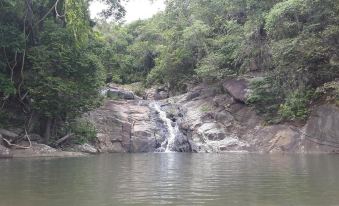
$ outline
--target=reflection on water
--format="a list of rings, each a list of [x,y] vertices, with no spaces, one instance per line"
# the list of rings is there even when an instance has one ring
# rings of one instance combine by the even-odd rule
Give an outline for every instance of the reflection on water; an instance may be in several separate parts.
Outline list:
[[[93,206],[148,205],[260,205],[296,205],[300,206],[333,205],[339,205],[339,156],[323,155],[265,155],[243,154],[194,154],[161,153],[157,154],[119,154],[67,159],[28,159],[0,160],[0,206]]]

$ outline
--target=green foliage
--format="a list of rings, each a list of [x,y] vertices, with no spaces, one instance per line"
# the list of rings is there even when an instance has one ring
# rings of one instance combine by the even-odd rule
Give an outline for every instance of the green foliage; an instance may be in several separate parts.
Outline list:
[[[91,0],[71,0],[59,1],[54,10],[55,0],[40,1],[31,1],[1,0],[0,8],[0,102],[9,105],[17,105],[29,113],[34,112],[41,116],[41,124],[48,118],[69,121],[100,104],[99,90],[105,81],[126,84],[139,82],[143,85],[166,84],[172,90],[185,91],[185,83],[198,79],[221,80],[228,76],[248,74],[263,74],[263,79],[253,82],[251,96],[249,101],[258,111],[270,120],[291,119],[303,119],[307,114],[309,95],[305,88],[311,91],[323,87],[325,91],[330,90],[326,83],[332,82],[339,77],[339,6],[337,1],[329,0],[199,0],[166,0],[167,9],[148,20],[142,20],[127,24],[108,23],[101,19],[92,30],[93,23],[89,18],[88,7]],[[103,12],[103,16],[119,19],[125,14],[121,0],[99,0],[108,4],[108,9]]]
[[[284,104],[280,105],[279,111],[279,115],[284,119],[289,120],[305,120],[308,116],[309,112],[308,105],[310,102],[311,97],[312,99],[313,92],[311,91],[296,90],[288,95],[287,96]]]
[[[3,96],[3,98],[9,97],[10,95],[14,95],[16,92],[16,90],[14,86],[13,82],[11,82],[9,78],[6,76],[0,73],[0,95],[1,93],[0,97]]]
[[[75,136],[75,138],[73,138],[74,143],[78,144],[82,144],[87,143],[93,141],[96,137],[97,132],[95,126],[90,121],[82,120],[84,119],[79,119],[70,124],[70,130]]]
[[[257,112],[265,117],[266,121],[273,123],[276,122],[280,121],[280,118],[277,112],[281,103],[284,101],[284,97],[282,95],[281,89],[277,83],[276,85],[276,80],[271,77],[265,77],[267,78],[254,80],[251,84],[251,87],[252,91],[247,101],[248,104],[253,105]]]
[[[71,34],[67,32],[67,29],[58,27],[54,22],[46,22],[45,32],[42,33],[41,37],[43,45],[35,47],[29,56],[29,58],[32,63],[32,70],[27,77],[34,80],[28,83],[28,90],[33,101],[32,107],[47,116],[52,117],[74,117],[85,112],[94,107],[98,106],[99,95],[98,91],[103,84],[103,67],[98,57],[89,50],[89,48],[76,46],[75,42]]]
[[[305,0],[288,0],[278,3],[274,6],[266,17],[266,24],[265,26],[268,33],[273,39],[277,40],[287,38],[292,38],[298,35],[302,28],[302,21],[304,21]]]
[[[8,122],[9,116],[9,115],[6,111],[0,110],[0,127],[6,127]]]
[[[208,105],[205,105],[200,108],[201,112],[207,113],[205,112],[209,112],[213,109]]]
[[[27,119],[34,113],[39,119],[40,134],[45,135],[47,143],[53,125],[53,130],[59,130],[65,121],[70,121],[83,113],[100,105],[101,98],[99,94],[100,88],[104,83],[105,73],[104,66],[109,64],[104,55],[108,49],[104,40],[90,26],[94,24],[89,17],[89,4],[92,0],[66,0],[62,1],[48,0],[25,1],[17,0],[1,0],[0,5],[0,98],[1,118],[13,111],[23,111]],[[119,0],[106,0],[104,3],[108,3],[110,15],[122,17],[124,13]]]
[[[87,40],[90,31],[89,24],[89,16],[87,8],[88,8],[88,2],[83,0],[65,0],[65,13],[67,24],[67,28],[70,30],[66,33],[70,33],[74,35],[74,38],[79,42],[77,43],[82,43]]]
[[[143,97],[145,94],[146,89],[144,84],[141,82],[137,82],[132,84],[126,85],[125,86],[126,89],[131,91],[136,95],[140,97]]]
[[[308,112],[301,107],[307,107],[306,101],[303,94],[295,94],[296,91],[303,91],[305,87],[312,90],[339,77],[339,25],[339,7],[335,0],[265,0],[261,1],[251,0],[217,0],[213,1],[199,0],[193,1],[169,0],[165,11],[149,20],[135,22],[125,26],[112,25],[110,34],[105,33],[111,42],[111,46],[118,55],[114,56],[111,73],[117,74],[115,80],[119,78],[121,83],[129,83],[142,81],[147,86],[154,84],[168,84],[171,90],[185,91],[184,84],[197,78],[204,80],[221,80],[228,76],[263,73],[263,80],[254,82],[252,95],[249,102],[262,114],[268,119],[276,121],[283,119],[303,119]]]
[[[317,88],[315,92],[315,95],[318,96],[324,96],[326,97],[326,101],[333,102],[338,106],[339,106],[339,82],[337,81],[331,81],[333,82],[328,82],[326,83],[322,86]]]

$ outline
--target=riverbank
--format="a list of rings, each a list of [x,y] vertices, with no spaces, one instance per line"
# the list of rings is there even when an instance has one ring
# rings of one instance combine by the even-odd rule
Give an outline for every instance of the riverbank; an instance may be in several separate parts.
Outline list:
[[[33,144],[28,148],[24,149],[16,149],[12,148],[12,149],[6,147],[2,145],[0,145],[0,158],[26,158],[45,157],[76,157],[87,156],[88,154],[81,152],[74,152],[64,151],[57,149],[51,147],[47,145],[35,143],[31,143]]]
[[[12,145],[8,145],[3,141],[0,145],[0,157],[27,157],[50,156],[63,157],[82,156],[88,154],[113,153],[122,153],[173,152],[195,152],[210,153],[233,152],[268,153],[339,153],[339,108],[333,104],[325,103],[314,106],[312,112],[307,121],[298,124],[285,122],[286,123],[269,125],[265,123],[264,119],[255,112],[253,108],[246,104],[247,95],[249,91],[248,84],[245,79],[234,79],[212,84],[200,84],[190,88],[188,93],[171,97],[165,87],[154,88],[145,92],[143,99],[138,97],[131,91],[117,87],[108,88],[105,92],[109,98],[106,99],[101,107],[86,114],[82,118],[94,125],[96,132],[96,138],[88,143],[81,145],[68,142],[67,138],[56,148],[37,143],[34,139],[21,141],[21,148]]]

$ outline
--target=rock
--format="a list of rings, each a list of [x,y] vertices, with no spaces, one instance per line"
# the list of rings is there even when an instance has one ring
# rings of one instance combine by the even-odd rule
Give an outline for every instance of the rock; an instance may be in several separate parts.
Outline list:
[[[2,137],[0,134],[0,158],[5,158],[10,157],[10,150],[4,146],[2,144]]]
[[[10,150],[7,148],[1,145],[0,146],[0,158],[5,158],[10,157]]]
[[[132,101],[128,102],[120,101],[106,101],[103,106],[91,112],[84,117],[94,123],[98,133],[95,147],[101,152],[119,153],[128,152],[151,152],[155,151],[156,144],[155,137],[157,134],[156,121],[152,119],[151,111],[148,105],[138,101]]]
[[[296,144],[298,137],[298,133],[297,133],[289,128],[285,128],[285,129],[278,130],[278,131],[270,141],[271,145],[268,149],[267,152],[273,153],[280,152],[291,151],[296,145]]]
[[[223,83],[223,87],[225,91],[226,91],[237,101],[242,102],[240,103],[245,103],[246,101],[248,91],[249,83],[244,79],[238,79],[240,80],[234,79],[230,79],[232,80],[227,80]]]
[[[167,87],[163,86],[161,86],[163,87],[153,88],[146,90],[146,93],[143,99],[152,100],[161,100],[169,98],[169,92]]]
[[[117,99],[134,100],[135,98],[135,96],[133,92],[129,91],[122,90],[118,89],[113,89],[111,88],[107,90],[107,96],[111,98]]]
[[[334,105],[331,105],[327,104],[325,105],[319,106],[312,114],[307,122],[306,126],[305,127],[305,132],[310,135],[322,140],[330,139],[339,141],[339,108]]]
[[[303,151],[322,152],[331,152],[339,150],[339,108],[334,105],[326,104],[318,107],[313,111],[304,128],[301,132],[302,132],[302,137],[304,145]]]
[[[215,118],[214,118],[215,120],[224,124],[230,123],[230,122],[234,121],[234,118],[230,113],[225,111],[220,111],[222,112],[218,112],[215,114]]]
[[[104,153],[108,152],[109,153],[123,153],[129,151],[122,147],[122,140],[114,139],[113,138],[113,137],[108,134],[97,133],[97,142],[96,147],[99,152]]]
[[[226,80],[222,86],[229,94],[221,94],[220,84],[211,85],[203,84],[197,86],[188,93],[166,99],[155,104],[158,107],[151,107],[149,101],[106,101],[104,106],[90,113],[85,117],[95,124],[98,134],[95,148],[101,152],[160,152],[165,150],[167,144],[174,145],[173,151],[192,152],[223,152],[238,151],[280,153],[339,152],[339,108],[329,104],[316,107],[305,126],[294,126],[289,123],[273,125],[266,125],[262,118],[250,107],[245,104],[248,91],[248,82],[243,79]],[[156,95],[159,94],[163,98],[168,97],[165,90],[154,89],[151,98],[157,99]],[[168,125],[175,129],[176,138],[169,143],[168,139]]]
[[[131,152],[137,153],[144,152],[151,152],[155,151],[156,146],[156,142],[155,139],[151,134],[142,132],[137,132],[135,137],[133,137],[132,142],[131,148]]]
[[[32,144],[31,148],[27,149],[14,149],[10,150],[10,153],[11,157],[37,157],[73,157],[84,156],[84,154],[83,153],[75,152],[69,152],[57,150],[53,148],[43,144],[39,144],[35,142],[32,142]]]
[[[226,135],[226,131],[224,130],[222,125],[217,123],[205,123],[201,125],[198,130],[198,133],[205,138],[212,141],[219,141],[225,139]]]
[[[193,100],[195,98],[199,97],[201,93],[199,92],[201,91],[194,91],[196,92],[189,93],[186,98],[185,100],[188,101]]]
[[[161,100],[169,98],[169,93],[166,91],[157,91],[154,95],[154,100]]]
[[[94,154],[98,153],[98,150],[93,146],[87,143],[81,145],[77,145],[74,147],[75,151],[80,152],[88,153],[90,154]]]

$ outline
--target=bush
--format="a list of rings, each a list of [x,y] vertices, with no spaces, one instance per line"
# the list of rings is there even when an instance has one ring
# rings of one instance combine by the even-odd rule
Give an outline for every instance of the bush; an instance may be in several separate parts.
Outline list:
[[[280,106],[279,111],[279,115],[285,120],[304,120],[308,117],[309,113],[308,105],[314,93],[313,91],[306,90],[296,90],[286,97],[285,103],[281,105]]]
[[[315,92],[316,95],[319,96],[325,96],[327,102],[334,102],[335,105],[339,107],[339,81],[334,81],[326,83],[322,86],[317,88],[317,89]]]
[[[97,131],[95,127],[92,122],[89,122],[91,121],[80,119],[82,120],[77,120],[74,122],[70,124],[70,129],[72,133],[74,133],[76,138],[74,139],[74,143],[79,144],[83,144],[92,141],[96,138]]]
[[[252,91],[248,98],[247,103],[253,106],[257,113],[264,116],[265,120],[269,123],[277,123],[281,120],[277,113],[279,108],[279,104],[283,103],[283,98],[281,89],[276,83],[274,79],[270,77],[266,77],[266,78],[254,80],[251,84],[250,87]]]
[[[123,86],[127,89],[131,91],[136,95],[140,97],[144,96],[145,95],[145,91],[146,89],[143,83],[141,82],[138,82],[131,84]]]

